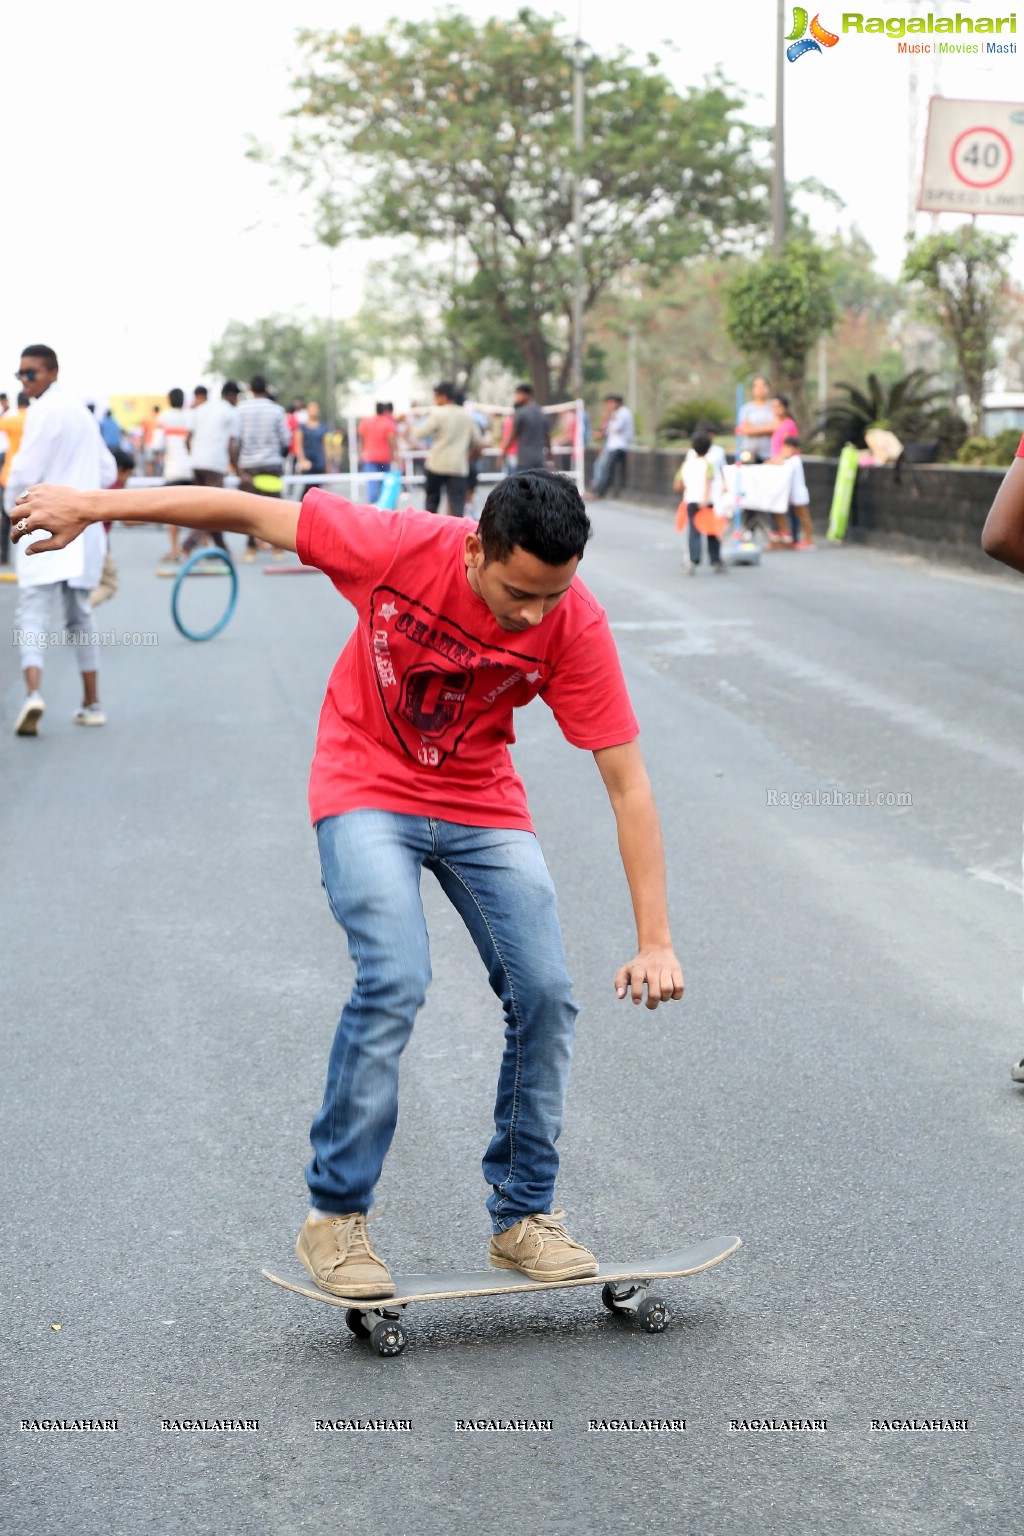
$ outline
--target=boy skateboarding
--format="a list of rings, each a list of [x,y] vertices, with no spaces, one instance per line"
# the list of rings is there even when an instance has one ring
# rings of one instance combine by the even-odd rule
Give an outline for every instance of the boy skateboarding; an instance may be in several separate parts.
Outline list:
[[[1024,574],[1024,437],[1022,437],[1013,462],[1000,486],[989,512],[982,532],[982,546],[987,555]],[[1024,1057],[1011,1067],[1011,1077],[1016,1082],[1024,1084]]]
[[[395,1129],[400,1058],[432,975],[419,883],[424,867],[433,874],[467,926],[504,1010],[505,1036],[491,1139],[483,1160],[492,1230],[488,1257],[493,1266],[552,1281],[596,1275],[597,1259],[569,1233],[553,1199],[576,1013],[564,957],[553,886],[535,837],[521,780],[512,766],[513,709],[543,696],[571,744],[592,751],[615,814],[619,847],[637,921],[637,952],[614,976],[616,994],[652,1008],[684,992],[669,930],[661,829],[607,615],[576,575],[591,527],[575,484],[551,471],[536,468],[508,477],[490,492],[478,525],[416,512],[382,513],[316,489],[299,506],[243,492],[198,487],[102,493],[35,485],[13,509],[14,536],[34,551],[62,547],[90,524],[109,518],[242,534],[297,552],[302,563],[321,569],[355,608],[358,622],[331,674],[320,718],[308,796],[332,915],[345,930],[357,974],[330,1052],[324,1101],[311,1126],[312,1157],[305,1171],[312,1204],[295,1250],[321,1290],[351,1299],[392,1296],[392,1274],[370,1244],[365,1221]]]

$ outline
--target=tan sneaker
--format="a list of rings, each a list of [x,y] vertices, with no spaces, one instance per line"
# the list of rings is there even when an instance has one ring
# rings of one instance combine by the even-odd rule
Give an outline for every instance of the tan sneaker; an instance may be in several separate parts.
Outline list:
[[[295,1246],[296,1255],[309,1271],[320,1288],[332,1294],[352,1299],[385,1298],[394,1295],[395,1287],[390,1271],[373,1249],[366,1232],[366,1218],[361,1212],[314,1221],[310,1214],[301,1230]]]
[[[562,1219],[564,1213],[560,1211],[555,1214],[538,1214],[527,1216],[505,1232],[492,1235],[487,1254],[492,1267],[518,1270],[533,1281],[556,1281],[596,1276],[599,1263],[590,1251],[570,1238]]]

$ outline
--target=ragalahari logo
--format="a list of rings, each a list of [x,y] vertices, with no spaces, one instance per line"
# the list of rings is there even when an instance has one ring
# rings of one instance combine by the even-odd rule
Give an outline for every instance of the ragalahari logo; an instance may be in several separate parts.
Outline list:
[[[785,40],[791,44],[786,51],[787,58],[791,63],[811,51],[821,52],[823,48],[833,48],[839,40],[838,36],[827,31],[820,23],[819,16],[815,16],[808,27],[808,11],[800,6],[795,6],[793,16],[793,28]]]

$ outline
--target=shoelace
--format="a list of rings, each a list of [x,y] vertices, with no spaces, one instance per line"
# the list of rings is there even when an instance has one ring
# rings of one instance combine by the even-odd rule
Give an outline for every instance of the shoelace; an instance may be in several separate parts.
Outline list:
[[[531,1229],[541,1245],[552,1238],[559,1239],[572,1247],[580,1246],[569,1237],[566,1227],[563,1223],[546,1214],[540,1213],[530,1218],[528,1222],[524,1223],[523,1228],[516,1240],[517,1248],[527,1235]]]
[[[357,1214],[345,1219],[338,1218],[334,1224],[336,1228],[344,1228],[344,1251],[343,1256],[347,1258],[357,1246],[361,1247],[365,1257],[372,1259],[375,1257],[370,1248],[364,1215]]]

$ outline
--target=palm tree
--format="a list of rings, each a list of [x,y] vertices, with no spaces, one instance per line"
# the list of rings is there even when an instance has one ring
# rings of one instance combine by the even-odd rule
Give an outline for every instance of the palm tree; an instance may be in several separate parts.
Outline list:
[[[874,426],[887,428],[904,442],[939,436],[949,412],[949,395],[946,389],[934,383],[924,369],[914,369],[887,389],[873,372],[868,374],[865,391],[847,383],[837,384],[837,391],[846,397],[830,404],[817,428],[824,436],[827,453],[836,453],[846,442],[861,448],[866,446],[864,432]]]

